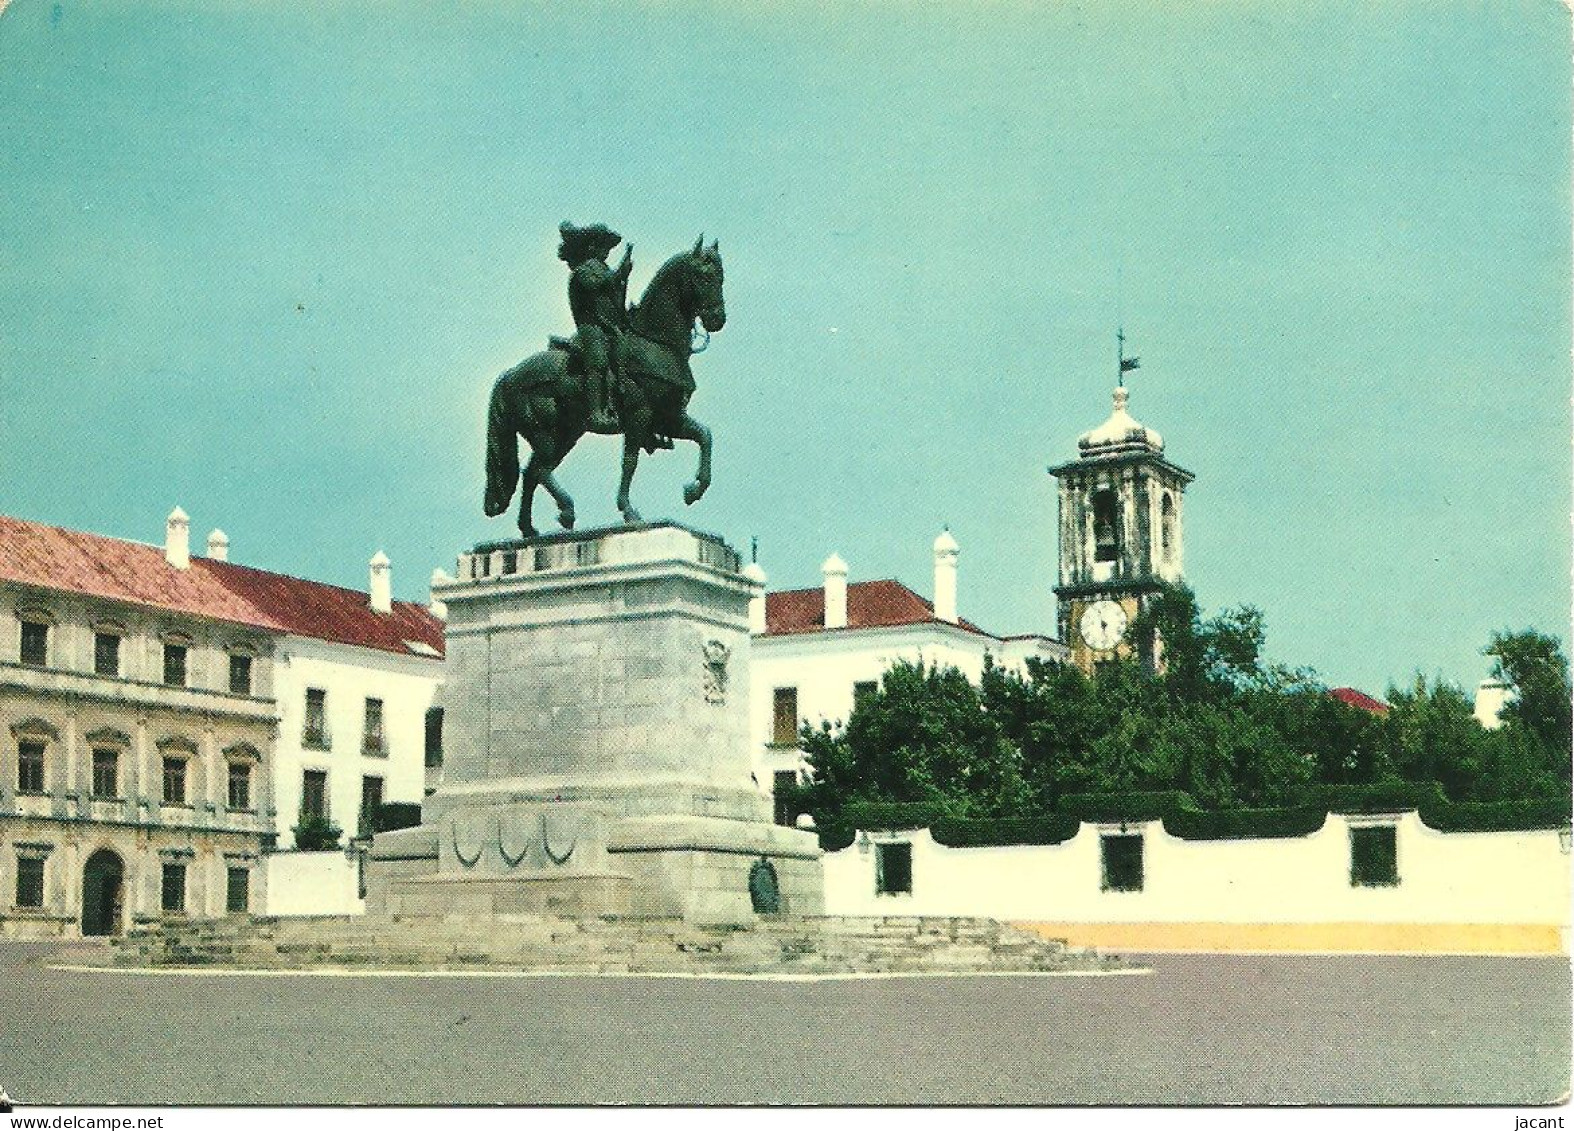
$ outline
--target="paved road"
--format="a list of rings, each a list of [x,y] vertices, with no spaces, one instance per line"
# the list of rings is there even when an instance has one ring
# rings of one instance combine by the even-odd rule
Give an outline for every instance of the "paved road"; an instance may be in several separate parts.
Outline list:
[[[1564,959],[1154,956],[1150,975],[1094,978],[956,978],[804,983],[657,979],[160,976],[49,971],[73,950],[56,945],[0,943],[0,1083],[21,1103],[523,1104],[628,1102],[645,1103],[1481,1103],[1519,1105],[1557,1100],[1568,1088],[1570,1064],[1570,968]]]

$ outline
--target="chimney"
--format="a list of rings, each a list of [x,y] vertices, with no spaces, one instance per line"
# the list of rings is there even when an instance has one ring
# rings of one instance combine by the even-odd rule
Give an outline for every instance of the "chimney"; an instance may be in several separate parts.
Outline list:
[[[228,561],[229,545],[229,540],[226,534],[220,529],[215,529],[209,535],[207,541],[207,558],[217,561]]]
[[[847,627],[847,564],[838,554],[834,553],[821,565],[824,578],[824,628],[837,629]]]
[[[178,505],[167,518],[165,552],[166,561],[175,568],[182,570],[188,569],[190,562],[189,539],[190,524],[189,517]]]
[[[442,620],[447,620],[447,608],[446,603],[439,599],[434,590],[429,599],[429,610],[432,615]],[[429,582],[433,590],[439,586],[448,584],[455,580],[440,568],[434,568]]]
[[[955,624],[958,620],[957,593],[957,562],[959,554],[959,546],[946,527],[933,543],[934,563],[934,614],[937,620]]]
[[[757,635],[765,633],[767,629],[765,584],[767,580],[767,575],[757,562],[750,562],[742,571],[742,577],[758,585],[758,590],[751,596],[748,609],[749,627],[751,634]]]
[[[370,561],[370,584],[369,605],[373,611],[384,614],[391,613],[391,567],[389,559],[382,551],[378,551]]]

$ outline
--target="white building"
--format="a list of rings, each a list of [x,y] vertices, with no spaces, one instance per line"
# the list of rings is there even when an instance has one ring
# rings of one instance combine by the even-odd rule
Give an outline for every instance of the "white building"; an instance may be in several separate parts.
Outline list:
[[[280,848],[294,847],[293,829],[305,812],[323,815],[349,837],[369,835],[371,814],[384,802],[419,803],[426,792],[427,768],[440,755],[440,714],[428,721],[442,677],[443,622],[419,604],[391,601],[391,566],[380,552],[370,562],[369,593],[298,581],[290,598],[289,634],[279,641],[274,683],[281,727],[276,746],[275,790]],[[311,604],[301,601],[301,584],[310,585]]]
[[[176,508],[161,547],[0,517],[0,594],[15,594],[12,645],[0,625],[0,716],[21,720],[0,739],[0,841],[10,842],[3,819],[11,815],[59,824],[68,837],[53,857],[65,871],[44,881],[46,913],[80,920],[87,914],[93,933],[117,930],[159,903],[143,849],[117,844],[113,875],[102,868],[80,883],[74,845],[84,854],[122,825],[200,839],[194,852],[229,853],[231,874],[266,860],[249,898],[228,897],[228,904],[254,910],[348,910],[341,895],[317,892],[312,863],[292,851],[302,814],[320,814],[350,838],[366,831],[379,803],[421,801],[429,763],[439,755],[440,717],[431,712],[442,677],[443,623],[431,609],[391,599],[390,563],[379,553],[371,562],[368,593],[234,564],[222,530],[208,536],[206,556],[190,553],[188,517]],[[169,856],[163,905],[223,912],[224,885],[191,866],[190,903],[168,879],[187,857]],[[88,794],[87,748],[94,758],[116,769]],[[38,866],[15,868],[33,907]],[[123,882],[131,897],[82,899],[82,887],[117,891]],[[49,841],[28,831],[19,859]],[[339,854],[336,876],[353,876],[353,862]],[[237,766],[249,775],[237,794]],[[250,856],[236,844],[251,836]]]
[[[1043,635],[995,636],[960,616],[957,603],[958,545],[948,531],[935,539],[933,603],[895,579],[848,583],[848,565],[835,553],[824,563],[822,587],[761,594],[751,606],[751,743],[755,753],[755,774],[761,788],[774,793],[778,785],[797,779],[804,768],[797,738],[801,724],[847,720],[857,696],[877,686],[884,671],[900,660],[955,667],[976,682],[980,678],[987,654],[999,666],[1023,670],[1029,657],[1060,661],[1070,658],[1066,646]],[[763,585],[766,574],[754,563],[745,572]]]

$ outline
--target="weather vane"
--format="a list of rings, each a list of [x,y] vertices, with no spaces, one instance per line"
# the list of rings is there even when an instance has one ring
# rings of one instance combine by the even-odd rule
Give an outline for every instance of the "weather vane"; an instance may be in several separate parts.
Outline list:
[[[1127,358],[1124,353],[1124,335],[1122,326],[1117,328],[1118,358],[1118,386],[1124,387],[1124,375],[1129,372],[1140,368],[1140,362],[1138,357]]]

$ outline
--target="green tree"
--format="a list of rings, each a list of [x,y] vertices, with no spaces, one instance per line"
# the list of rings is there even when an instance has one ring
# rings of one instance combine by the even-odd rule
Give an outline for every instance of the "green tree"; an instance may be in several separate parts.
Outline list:
[[[1398,776],[1413,782],[1439,782],[1448,798],[1459,801],[1492,799],[1482,796],[1482,775],[1489,761],[1490,736],[1474,717],[1472,705],[1458,687],[1436,679],[1429,683],[1419,672],[1408,690],[1390,687],[1386,695],[1391,708],[1383,720],[1389,762]]]
[[[917,802],[937,804],[957,816],[1021,812],[1029,806],[1032,795],[1021,774],[1019,751],[1005,739],[995,721],[984,711],[978,689],[956,668],[899,662],[886,672],[877,691],[861,699],[845,727],[828,724],[803,729],[801,740],[814,780],[806,795],[817,821],[835,820],[848,804],[859,801]]]
[[[1532,778],[1549,771],[1567,787],[1570,780],[1571,731],[1574,727],[1569,664],[1556,638],[1528,629],[1517,632],[1505,631],[1494,633],[1484,652],[1494,659],[1492,675],[1510,687],[1511,699],[1499,715],[1510,738],[1519,741],[1521,752],[1531,761],[1525,772]]]

